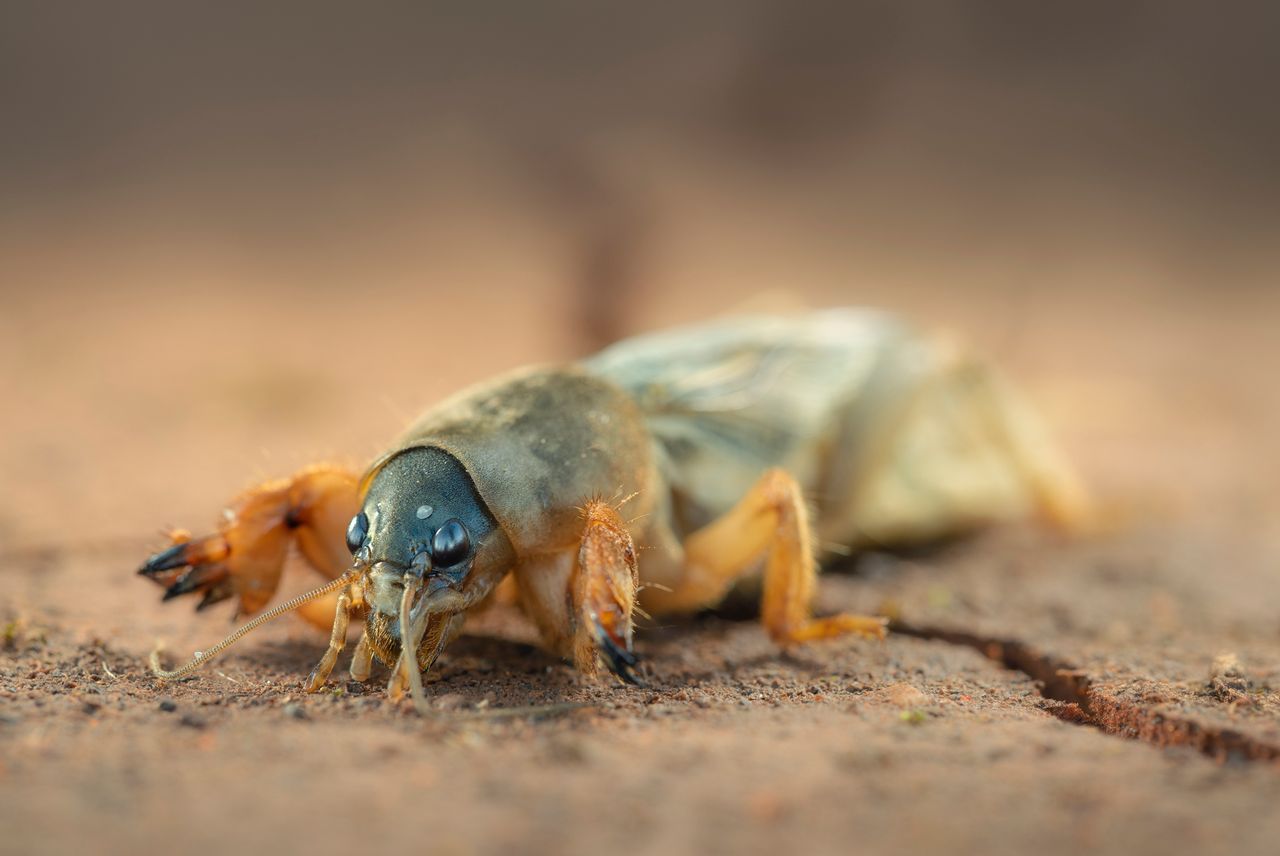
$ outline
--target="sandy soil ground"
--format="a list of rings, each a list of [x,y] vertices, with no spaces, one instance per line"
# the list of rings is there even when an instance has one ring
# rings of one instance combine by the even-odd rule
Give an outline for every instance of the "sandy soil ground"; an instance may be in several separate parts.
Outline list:
[[[375,292],[210,291],[182,297],[145,284],[94,293],[28,293],[4,316],[0,377],[6,402],[0,610],[0,848],[5,852],[334,852],[365,848],[453,853],[534,852],[881,852],[1010,853],[1267,851],[1280,836],[1280,588],[1275,455],[1267,454],[1280,426],[1280,400],[1267,373],[1279,355],[1270,326],[1279,302],[1266,292],[1240,292],[1208,304],[1203,296],[1112,291],[1044,297],[1014,344],[991,319],[1012,295],[992,290],[941,312],[930,292],[859,293],[969,330],[1026,380],[1108,507],[1112,530],[1078,543],[1017,526],[913,557],[870,555],[843,564],[823,579],[822,608],[885,609],[901,629],[884,643],[850,640],[779,655],[755,622],[726,614],[642,631],[639,641],[651,684],[644,690],[588,681],[529,644],[524,628],[501,618],[452,647],[428,686],[436,713],[424,718],[384,700],[379,672],[367,686],[341,680],[316,696],[299,690],[324,641],[301,623],[277,622],[192,679],[164,687],[148,676],[144,658],[158,637],[175,653],[197,649],[225,633],[227,615],[158,603],[158,591],[132,573],[166,523],[201,529],[237,488],[317,458],[364,459],[422,403],[515,363],[568,355],[586,346],[564,332],[554,295],[459,293],[447,307],[458,319],[503,315],[503,335],[482,340],[466,323],[433,326],[433,346],[468,358],[442,365],[378,315],[352,335],[352,313],[388,303]],[[712,289],[693,298],[657,294],[632,327],[700,314],[725,297]],[[1235,653],[1241,668],[1211,674],[1215,656]],[[405,316],[430,319],[433,306],[408,304]]]

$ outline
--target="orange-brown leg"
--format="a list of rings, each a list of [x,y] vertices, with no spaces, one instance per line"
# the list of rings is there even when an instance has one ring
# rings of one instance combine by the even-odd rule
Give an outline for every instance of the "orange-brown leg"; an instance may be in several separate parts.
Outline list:
[[[591,501],[583,508],[584,530],[575,548],[526,560],[514,571],[523,610],[537,624],[548,647],[562,656],[573,658],[576,668],[587,674],[598,674],[600,659],[623,681],[640,683],[634,671],[637,661],[632,651],[633,626],[632,619],[638,584],[636,554],[631,537],[616,510],[603,501]]]
[[[632,669],[637,661],[632,651],[633,631],[632,617],[638,584],[637,560],[633,542],[617,511],[602,501],[592,501],[584,509],[586,524],[580,545],[572,586],[572,600],[575,622],[573,657],[576,667],[586,673],[595,673],[601,654],[615,674],[628,683],[639,683]]]
[[[291,540],[295,540],[306,561],[326,578],[338,578],[352,563],[344,539],[348,523],[358,509],[357,475],[333,466],[313,466],[291,477],[259,485],[238,497],[226,511],[216,534],[192,540],[184,533],[173,534],[174,546],[150,557],[138,572],[165,587],[164,600],[195,592],[202,594],[197,610],[232,597],[238,597],[238,614],[253,614],[265,606],[276,591]],[[336,603],[333,598],[310,604],[302,615],[325,628],[332,622]]]
[[[814,619],[810,608],[818,575],[807,511],[798,483],[781,468],[766,472],[735,508],[685,539],[685,571],[679,584],[669,591],[649,587],[644,593],[645,608],[657,613],[691,612],[716,605],[738,579],[755,567],[762,556],[766,557],[761,618],[770,637],[779,644],[786,645],[853,633],[883,639],[885,622],[882,618],[848,614]]]
[[[346,643],[349,621],[352,614],[363,615],[365,604],[363,584],[356,579],[345,589],[335,593],[336,601],[331,611],[332,625],[329,645],[321,660],[314,668],[304,685],[304,691],[311,693],[317,692],[324,687]],[[371,662],[367,629],[362,633],[350,666],[350,672],[353,679],[362,682],[368,678]],[[324,599],[321,603],[328,603],[328,599]]]
[[[1066,533],[1085,534],[1097,528],[1099,521],[1088,493],[1035,411],[1003,377],[980,363],[969,361],[956,366],[953,372],[956,383],[967,383],[972,392],[976,406],[986,419],[989,430],[998,438],[1028,485],[1040,516],[1050,525]]]
[[[304,691],[311,693],[317,692],[324,686],[336,663],[338,657],[345,646],[348,626],[352,604],[352,600],[348,592],[342,592],[339,596],[334,612],[334,616],[329,645],[321,660],[313,669],[304,686]]]

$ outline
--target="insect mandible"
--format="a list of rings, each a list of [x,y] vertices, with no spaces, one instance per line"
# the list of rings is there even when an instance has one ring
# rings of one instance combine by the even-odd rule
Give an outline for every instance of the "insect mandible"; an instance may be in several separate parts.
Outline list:
[[[154,652],[152,670],[164,680],[185,676],[259,625],[291,610],[331,630],[329,646],[306,682],[308,692],[324,687],[346,643],[350,618],[364,620],[349,668],[353,680],[367,681],[375,658],[391,669],[387,694],[425,706],[422,679],[466,621],[509,576],[547,647],[591,675],[603,664],[622,681],[639,682],[632,616],[689,613],[716,606],[743,578],[762,573],[761,620],[770,638],[784,647],[845,635],[884,636],[884,619],[852,614],[812,615],[820,544],[884,547],[936,539],[994,521],[1034,515],[1068,528],[1087,516],[1087,501],[1074,475],[1025,403],[993,369],[963,351],[918,333],[893,315],[871,311],[834,310],[792,317],[741,318],[625,340],[580,363],[525,369],[464,391],[426,412],[361,474],[323,464],[249,490],[235,501],[214,534],[194,540],[179,533],[170,548],[149,557],[139,572],[165,586],[165,599],[198,592],[200,608],[234,597],[242,614],[256,614],[273,598],[291,545],[329,582],[268,611],[175,671],[165,671]]]

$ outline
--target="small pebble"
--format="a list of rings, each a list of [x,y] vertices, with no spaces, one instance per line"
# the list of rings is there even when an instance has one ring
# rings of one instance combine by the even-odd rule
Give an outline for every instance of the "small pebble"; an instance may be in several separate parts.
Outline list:
[[[174,712],[177,708],[177,703],[170,699],[161,699],[158,706],[161,711],[168,712]]]
[[[461,709],[466,703],[466,699],[463,695],[456,693],[447,693],[437,697],[434,701],[434,705],[438,710],[445,711],[451,711]]]
[[[899,707],[906,708],[912,708],[927,705],[930,700],[928,696],[915,687],[905,683],[897,683],[884,689],[883,693],[887,701]]]
[[[297,719],[306,719],[307,715],[303,706],[297,703],[290,703],[285,705],[283,709],[285,714],[290,717]]]
[[[179,721],[181,725],[187,727],[199,730],[205,728],[206,724],[205,720],[193,714],[188,713],[181,716]]]

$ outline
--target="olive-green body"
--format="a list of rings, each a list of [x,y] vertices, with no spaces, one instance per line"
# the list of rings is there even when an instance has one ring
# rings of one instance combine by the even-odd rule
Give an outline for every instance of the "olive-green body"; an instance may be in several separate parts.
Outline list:
[[[769,467],[783,467],[795,477],[814,507],[813,524],[823,542],[855,546],[891,544],[937,537],[986,521],[1026,514],[1036,501],[1020,452],[1029,427],[1009,420],[1009,391],[985,369],[879,312],[831,311],[790,318],[745,318],[627,340],[579,364],[523,370],[467,390],[425,413],[365,475],[366,486],[384,462],[409,447],[435,446],[460,460],[520,561],[570,547],[582,534],[581,508],[590,498],[623,501],[640,554],[642,580],[671,586],[679,579],[682,541],[690,532],[728,511]]]
[[[470,389],[432,409],[414,422],[371,469],[364,482],[368,483],[383,463],[406,449],[427,446],[443,449],[462,463],[491,514],[497,519],[519,558],[572,546],[581,536],[581,506],[590,499],[648,495],[657,489],[651,439],[636,402],[617,386],[576,366],[524,369]]]

